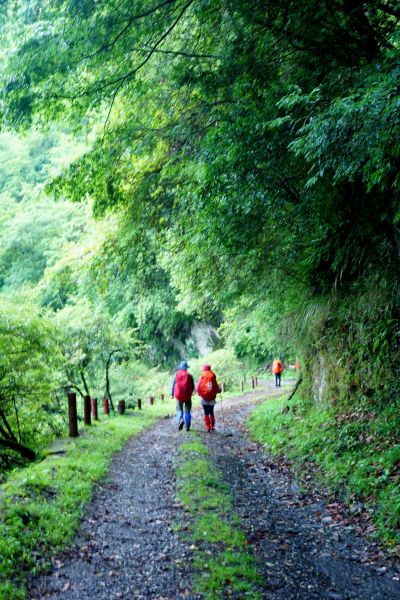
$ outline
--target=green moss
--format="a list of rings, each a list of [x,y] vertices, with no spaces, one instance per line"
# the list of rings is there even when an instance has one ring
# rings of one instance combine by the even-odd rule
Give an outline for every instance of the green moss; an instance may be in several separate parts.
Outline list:
[[[232,501],[228,486],[223,482],[219,472],[207,457],[208,449],[197,439],[195,442],[182,444],[180,448],[181,457],[185,460],[177,469],[179,497],[190,515],[190,540],[195,542],[196,548],[194,559],[194,567],[198,572],[194,584],[194,589],[203,595],[206,600],[216,600],[228,597],[233,594],[239,594],[244,598],[255,600],[262,598],[257,589],[260,581],[254,557],[246,544],[246,538],[240,526],[240,518],[232,509]]]
[[[203,594],[207,600],[219,600],[230,596],[236,593],[240,593],[242,598],[249,598],[252,600],[260,600],[264,597],[255,589],[257,584],[261,583],[261,577],[257,571],[254,559],[251,555],[242,551],[235,552],[229,550],[218,553],[211,558],[207,554],[199,553],[195,561],[194,565],[201,573],[195,579],[195,590]]]

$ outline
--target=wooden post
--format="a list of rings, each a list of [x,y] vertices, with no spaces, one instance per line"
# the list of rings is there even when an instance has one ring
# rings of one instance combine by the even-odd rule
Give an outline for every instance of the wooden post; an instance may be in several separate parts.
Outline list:
[[[118,413],[119,415],[123,415],[125,412],[125,402],[124,400],[120,400],[118,403]]]
[[[69,433],[70,437],[78,437],[78,429],[77,412],[77,408],[76,393],[68,393],[68,403],[69,425]]]
[[[93,419],[97,421],[99,420],[98,415],[98,402],[97,398],[92,398],[91,403],[91,407]]]
[[[163,403],[165,398],[163,393],[161,393],[160,398]]]
[[[251,386],[253,390],[255,386],[255,380],[254,376],[252,376],[251,381]]]
[[[240,383],[241,392],[245,391],[244,390],[244,382],[242,379]]]
[[[109,403],[108,398],[104,398],[103,401],[103,405],[104,413],[105,415],[109,415]]]
[[[85,397],[84,395],[84,424],[87,425],[91,425],[91,401],[90,396],[86,395]]]
[[[154,398],[155,397],[151,396],[150,395],[149,400],[150,405],[153,405],[154,403]]]
[[[257,388],[258,384],[258,378],[256,375],[255,380],[255,385]]]
[[[142,401],[143,400],[139,399],[138,398],[137,403],[138,410],[141,410],[142,408]]]

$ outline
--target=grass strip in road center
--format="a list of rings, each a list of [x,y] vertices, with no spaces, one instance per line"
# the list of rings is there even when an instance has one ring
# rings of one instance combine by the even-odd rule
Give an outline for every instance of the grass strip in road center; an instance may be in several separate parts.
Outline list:
[[[254,600],[261,600],[260,586],[261,578],[257,570],[255,558],[247,545],[245,536],[240,526],[240,519],[232,508],[232,501],[228,487],[223,480],[219,471],[210,460],[208,448],[196,436],[193,441],[184,443],[180,446],[179,463],[177,475],[179,500],[184,506],[189,516],[190,541],[194,552],[194,560],[193,565],[197,573],[194,582],[194,591],[202,594],[206,600],[219,600],[226,597],[239,598],[250,598]]]
[[[50,558],[69,544],[77,531],[84,510],[91,498],[95,484],[107,475],[113,456],[123,448],[128,439],[154,424],[158,419],[174,411],[174,403],[166,401],[142,411],[118,417],[106,417],[86,429],[83,435],[67,444],[65,455],[51,455],[41,462],[35,463],[10,474],[6,482],[0,486],[0,600],[22,600],[26,598],[26,580],[29,575],[34,575],[48,566]]]

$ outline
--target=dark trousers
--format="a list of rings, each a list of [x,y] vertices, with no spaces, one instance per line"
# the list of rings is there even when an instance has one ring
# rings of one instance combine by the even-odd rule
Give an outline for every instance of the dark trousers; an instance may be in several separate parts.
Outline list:
[[[275,376],[275,386],[277,387],[281,387],[281,373],[276,373]]]
[[[204,414],[207,416],[213,416],[214,414],[214,406],[216,405],[202,405],[204,410]]]

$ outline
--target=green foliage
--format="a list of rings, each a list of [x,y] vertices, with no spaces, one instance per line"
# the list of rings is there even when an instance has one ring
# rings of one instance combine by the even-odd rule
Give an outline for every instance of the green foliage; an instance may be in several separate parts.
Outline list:
[[[118,320],[113,320],[106,314],[97,309],[88,302],[80,301],[73,305],[67,305],[61,310],[57,312],[54,318],[59,328],[63,332],[63,336],[59,343],[64,359],[64,368],[69,384],[80,392],[82,396],[87,395],[93,396],[92,387],[103,388],[100,394],[108,396],[111,394],[110,386],[107,387],[107,379],[111,377],[110,368],[116,364],[124,363],[134,356],[138,349],[138,342],[133,331],[119,326]]]
[[[224,321],[219,330],[227,346],[233,348],[237,356],[254,365],[258,365],[264,362],[271,363],[276,354],[284,358],[288,351],[288,346],[291,341],[290,336],[284,337],[282,333],[282,324],[276,313],[283,311],[285,306],[284,301],[280,307],[272,301],[257,302],[255,298],[242,297],[233,307],[226,311]]]
[[[50,320],[43,315],[33,306],[26,306],[18,311],[18,316],[15,315],[15,307],[2,300],[0,306],[0,447],[3,451],[4,442],[14,442],[27,446],[36,446],[54,434],[52,418],[52,410],[57,410],[57,401],[54,395],[57,372],[61,365],[61,358],[54,341],[55,330]],[[0,456],[7,465],[9,457],[5,454]]]
[[[142,361],[138,361],[130,360],[129,363],[123,363],[114,367],[114,378],[115,382],[114,386],[115,394],[122,398],[133,401],[139,398],[147,402],[148,398],[152,396],[159,399],[162,393],[168,399],[171,395],[173,375],[167,371],[162,370],[158,367],[152,367]]]
[[[26,141],[4,134],[0,143],[7,175],[0,177],[3,212],[1,218],[10,233],[0,254],[0,284],[9,291],[31,282],[34,299],[62,313],[87,302],[101,318],[118,325],[118,333],[130,329],[141,342],[142,356],[153,365],[173,366],[180,358],[198,355],[191,333],[198,320],[219,327],[224,340],[247,365],[267,364],[275,353],[291,360],[299,355],[303,367],[305,404],[315,389],[314,401],[326,396],[337,408],[370,401],[379,410],[398,399],[400,235],[399,174],[399,11],[395,0],[365,2],[327,1],[290,2],[167,1],[152,5],[146,0],[130,1],[128,12],[117,10],[112,2],[89,3],[70,0],[25,3],[21,0],[3,1],[0,47],[1,57],[0,118],[4,128],[28,130]],[[97,219],[78,237],[73,225],[83,218],[61,204],[65,231],[57,237],[54,203],[49,203],[48,215],[27,231],[37,214],[30,205],[24,220],[14,207],[37,195],[38,187],[59,199],[89,200]],[[67,124],[80,143],[66,149],[62,171],[64,132],[42,137],[30,129],[57,121]],[[101,358],[95,345],[70,358],[75,368],[89,358],[90,377],[98,387]],[[113,364],[115,376],[129,380],[141,396],[151,388],[139,382],[126,364]],[[221,361],[211,365],[234,385],[237,365],[229,371]],[[127,385],[117,383],[122,394],[129,394]],[[158,386],[166,385],[162,374]]]
[[[118,283],[105,293],[108,306],[124,307],[129,326],[139,328],[141,339],[150,345],[149,356],[154,362],[174,353],[171,338],[186,339],[194,316],[219,324],[222,312],[228,313],[224,333],[240,355],[264,361],[276,352],[301,350],[304,355],[311,349],[282,337],[287,323],[304,310],[304,304],[333,296],[340,302],[361,289],[365,279],[378,274],[393,299],[390,310],[395,318],[399,267],[398,190],[398,12],[394,2],[360,4],[316,2],[284,4],[266,1],[258,3],[168,2],[150,7],[144,0],[131,3],[129,15],[120,16],[108,1],[90,9],[71,0],[60,4],[38,4],[32,12],[14,11],[14,24],[3,30],[6,40],[13,28],[24,32],[13,40],[14,51],[4,63],[3,123],[24,126],[36,120],[64,119],[90,132],[90,147],[49,187],[55,194],[76,199],[93,198],[95,214],[121,209],[120,240],[111,247],[105,244],[93,273],[103,288],[119,271]],[[81,28],[90,33],[82,39]],[[98,115],[106,127],[99,126]]]
[[[31,131],[23,137],[8,133],[0,134],[0,159],[2,166],[0,178],[0,203],[1,211],[0,222],[2,226],[0,230],[1,251],[0,256],[0,286],[3,290],[14,291],[29,283],[37,283],[41,278],[46,268],[58,260],[65,245],[80,238],[87,218],[84,207],[63,202],[57,203],[52,200],[44,198],[43,188],[46,181],[58,174],[68,163],[77,157],[82,150],[82,144],[59,130],[55,129],[45,134]]]
[[[136,215],[130,211],[126,211],[109,223],[100,243],[86,262],[84,275],[80,274],[81,293],[90,298],[94,305],[101,303],[104,309],[112,314],[119,313],[119,320],[126,328],[133,328],[144,345],[146,358],[153,364],[165,363],[169,366],[180,357],[181,353],[193,350],[189,341],[193,319],[184,314],[179,310],[175,292],[171,287],[168,273],[161,265],[159,260],[160,246],[155,231],[144,231],[135,219]]]

